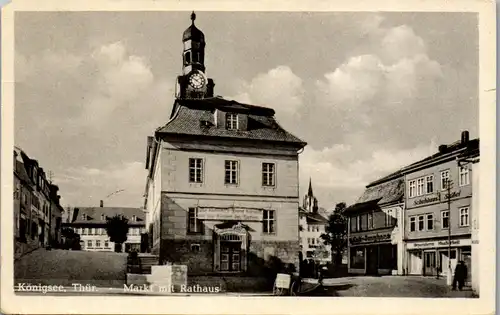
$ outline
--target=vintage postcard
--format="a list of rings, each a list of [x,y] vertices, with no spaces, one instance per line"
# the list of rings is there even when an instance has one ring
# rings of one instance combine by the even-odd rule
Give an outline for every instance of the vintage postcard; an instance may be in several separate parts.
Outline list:
[[[434,1],[57,1],[14,1],[3,6],[1,15],[2,103],[1,311],[7,314],[338,314],[493,314],[495,287],[496,156],[495,1]]]

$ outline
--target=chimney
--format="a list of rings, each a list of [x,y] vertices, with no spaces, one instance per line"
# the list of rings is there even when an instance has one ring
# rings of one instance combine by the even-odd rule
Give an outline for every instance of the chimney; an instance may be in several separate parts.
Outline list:
[[[469,141],[469,133],[466,129],[465,131],[462,131],[461,136],[461,144],[467,144]]]
[[[103,205],[103,200],[100,200],[100,206],[102,209]]]
[[[438,146],[439,153],[444,153],[446,151],[447,147],[447,145],[443,144],[444,145],[439,145],[439,148]]]

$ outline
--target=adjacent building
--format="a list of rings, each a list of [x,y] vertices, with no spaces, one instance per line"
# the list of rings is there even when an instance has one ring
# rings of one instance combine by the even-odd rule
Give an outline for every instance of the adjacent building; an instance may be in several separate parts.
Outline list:
[[[303,200],[303,205],[299,209],[299,229],[300,243],[303,259],[310,259],[320,263],[326,263],[331,261],[331,249],[329,245],[325,245],[320,236],[325,233],[325,228],[329,220],[319,213],[318,201],[313,192],[311,180],[310,179],[308,191]]]
[[[16,258],[27,252],[36,248],[48,246],[57,247],[61,241],[61,221],[64,210],[60,204],[60,197],[58,194],[58,186],[52,184],[36,160],[32,159],[19,147],[15,147],[13,152],[14,154],[14,194],[13,198],[14,212],[15,254]]]
[[[307,144],[282,128],[275,119],[275,111],[270,108],[241,103],[214,96],[214,81],[206,77],[205,70],[205,36],[194,24],[195,16],[193,12],[192,24],[183,34],[183,74],[178,77],[176,97],[169,121],[148,138],[146,166],[148,173],[145,195],[145,204],[149,251],[159,256],[160,263],[187,264],[189,274],[221,273],[226,274],[238,273],[259,274],[262,266],[271,259],[298,266],[299,252],[299,215],[298,154]]]
[[[453,272],[458,261],[463,260],[469,269],[469,279],[473,273],[477,276],[477,267],[471,262],[478,259],[477,249],[472,256],[472,237],[477,243],[477,224],[479,217],[474,212],[477,207],[472,194],[477,195],[477,188],[472,187],[478,183],[479,139],[470,140],[468,131],[463,131],[460,140],[448,145],[440,145],[437,153],[404,167],[392,174],[370,184],[361,198],[344,212],[349,216],[349,272],[361,274],[388,273],[391,268],[399,274],[434,276],[446,276],[450,269]]]
[[[106,230],[106,223],[108,219],[117,216],[121,216],[127,219],[129,227],[126,241],[122,247],[122,252],[129,252],[133,250],[138,252],[141,251],[141,235],[145,230],[145,219],[143,209],[137,208],[115,207],[104,207],[102,200],[99,207],[75,207],[72,212],[72,217],[69,223],[64,223],[63,226],[73,229],[80,237],[81,250],[90,251],[115,251],[115,247],[113,242],[111,242]]]
[[[403,274],[403,257],[404,253],[403,236],[404,226],[403,222],[404,196],[404,178],[401,173],[397,172],[368,185],[358,201],[344,210],[344,214],[348,217],[348,272],[352,274],[374,275],[395,274]]]
[[[406,188],[405,202],[406,206],[405,217],[406,224],[405,235],[407,251],[406,269],[408,274],[429,276],[438,274],[447,275],[450,265],[453,272],[458,261],[463,260],[471,271],[471,217],[474,210],[472,202],[472,162],[460,158],[467,152],[474,152],[479,157],[479,139],[470,140],[468,131],[463,131],[460,140],[449,145],[440,145],[437,153],[404,168]]]

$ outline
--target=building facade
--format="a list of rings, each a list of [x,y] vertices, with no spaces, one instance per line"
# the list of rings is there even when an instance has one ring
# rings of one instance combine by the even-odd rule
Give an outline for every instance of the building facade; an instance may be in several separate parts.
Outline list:
[[[464,130],[460,141],[447,145],[440,145],[438,153],[404,168],[406,188],[406,207],[405,218],[406,224],[405,235],[407,250],[406,270],[408,274],[434,276],[438,274],[447,275],[450,266],[453,272],[458,261],[463,260],[471,271],[471,216],[473,211],[472,198],[472,162],[457,162],[461,155],[474,149],[478,155],[479,139],[469,140],[469,133]]]
[[[389,176],[368,185],[365,191],[356,203],[345,209],[344,213],[348,218],[348,272],[352,274],[374,275],[395,274],[403,274],[403,257],[404,253],[403,230],[404,195],[404,179],[398,172]]]
[[[325,233],[325,228],[328,222],[327,218],[320,214],[318,204],[317,198],[314,196],[311,182],[310,180],[308,192],[304,197],[302,207],[299,208],[299,229],[300,245],[303,259],[310,259],[322,264],[325,263],[331,262],[331,249],[329,245],[325,245],[320,236]]]
[[[61,221],[64,210],[60,204],[60,197],[58,194],[58,186],[52,184],[36,160],[32,159],[19,147],[14,147],[14,196],[13,200],[14,210],[15,256],[17,257],[28,251],[36,248],[49,246],[56,247],[61,243]]]
[[[117,215],[125,217],[128,221],[129,228],[126,241],[121,248],[122,252],[137,251],[141,251],[141,234],[145,232],[145,220],[143,210],[138,208],[112,207],[104,207],[102,200],[100,207],[74,207],[70,223],[64,223],[63,226],[73,229],[80,237],[81,250],[90,251],[115,251],[115,244],[111,242],[106,230],[106,224],[107,220]]]
[[[148,138],[146,166],[148,173],[145,195],[146,220],[148,229],[148,250],[159,256],[160,263],[186,264],[190,274],[211,273],[237,273],[258,274],[267,261],[274,259],[286,264],[290,263],[298,266],[299,243],[298,153],[306,144],[279,126],[274,117],[274,109],[245,104],[213,96],[214,81],[206,78],[204,60],[205,36],[194,24],[195,16],[193,12],[192,25],[183,33],[183,75],[178,78],[177,94],[169,121],[165,126],[157,129],[154,136]]]

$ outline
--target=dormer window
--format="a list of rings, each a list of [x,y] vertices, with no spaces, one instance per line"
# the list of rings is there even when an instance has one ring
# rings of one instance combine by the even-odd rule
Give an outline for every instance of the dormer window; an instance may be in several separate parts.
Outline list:
[[[233,113],[227,113],[226,116],[226,129],[231,130],[237,130],[238,128],[238,115]]]
[[[105,215],[103,214],[101,214],[101,220],[104,221],[105,219]]]
[[[132,217],[132,221],[135,222],[137,221],[137,219],[136,215],[133,215]]]
[[[86,214],[82,214],[81,218],[83,219],[81,220],[87,220]]]

